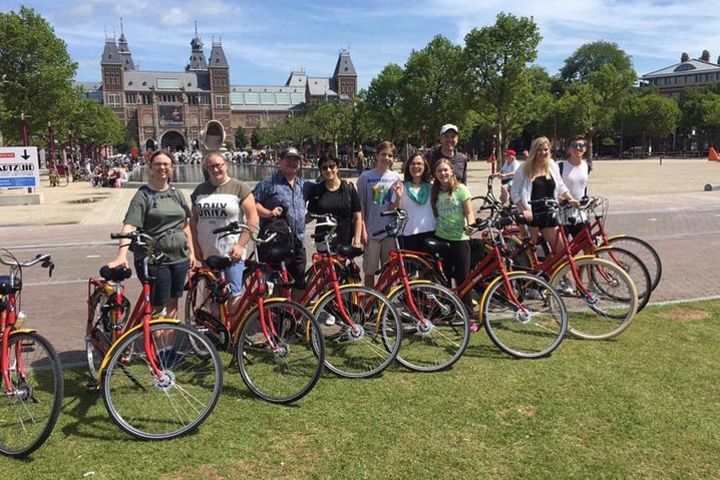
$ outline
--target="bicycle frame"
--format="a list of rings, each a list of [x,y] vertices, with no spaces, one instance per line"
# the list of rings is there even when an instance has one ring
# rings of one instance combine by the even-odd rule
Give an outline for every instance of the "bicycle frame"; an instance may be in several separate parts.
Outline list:
[[[344,323],[345,323],[354,329],[356,326],[346,309],[342,300],[340,289],[339,280],[334,265],[336,261],[342,262],[346,259],[337,255],[324,253],[315,253],[312,258],[313,262],[313,275],[299,303],[304,306],[308,306],[316,295],[321,292],[329,285],[331,286],[341,315]],[[287,273],[283,263],[283,273]],[[319,269],[315,266],[319,264]]]
[[[17,322],[16,305],[16,294],[12,293],[5,296],[0,296],[0,300],[6,305],[0,307],[0,330],[2,334],[0,361],[0,369],[2,372],[3,381],[7,395],[12,395],[16,390],[10,378],[9,371],[10,367],[11,355],[8,345],[11,336],[18,333],[36,331],[32,329],[22,329],[14,328]],[[16,351],[16,368],[22,378],[25,376],[22,355],[18,355]]]

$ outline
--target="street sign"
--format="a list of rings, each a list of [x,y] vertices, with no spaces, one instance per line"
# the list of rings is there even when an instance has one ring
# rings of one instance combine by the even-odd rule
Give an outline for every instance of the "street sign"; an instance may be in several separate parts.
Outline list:
[[[0,188],[29,187],[39,187],[39,168],[37,147],[0,147]]]

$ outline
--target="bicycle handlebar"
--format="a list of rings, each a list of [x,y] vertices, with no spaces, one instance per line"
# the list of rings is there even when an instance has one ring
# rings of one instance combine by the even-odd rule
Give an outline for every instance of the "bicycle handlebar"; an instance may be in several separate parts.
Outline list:
[[[55,266],[51,259],[51,254],[38,254],[34,259],[25,262],[21,262],[16,260],[13,261],[9,261],[5,258],[0,256],[0,263],[9,266],[14,269],[17,269],[25,267],[30,267],[42,262],[41,267],[49,269],[49,274],[50,278],[55,267]]]

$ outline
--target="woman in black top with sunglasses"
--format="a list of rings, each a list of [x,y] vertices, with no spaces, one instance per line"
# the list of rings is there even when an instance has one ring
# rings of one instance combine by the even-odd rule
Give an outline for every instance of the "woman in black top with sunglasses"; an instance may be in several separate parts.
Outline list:
[[[339,223],[336,230],[337,236],[333,243],[335,247],[339,245],[350,245],[361,248],[362,218],[362,210],[359,196],[353,184],[341,179],[339,175],[337,161],[332,154],[326,153],[321,156],[319,163],[323,181],[313,185],[308,196],[308,212],[312,214],[332,214]],[[329,230],[329,227],[316,227],[315,235],[321,234]],[[319,251],[324,249],[321,235],[316,243]]]

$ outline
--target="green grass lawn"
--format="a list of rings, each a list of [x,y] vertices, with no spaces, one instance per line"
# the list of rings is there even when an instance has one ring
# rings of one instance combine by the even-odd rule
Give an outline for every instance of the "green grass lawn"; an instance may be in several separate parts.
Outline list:
[[[273,406],[251,397],[234,368],[226,370],[224,392],[213,415],[195,434],[168,442],[150,443],[135,441],[115,427],[107,415],[101,396],[84,393],[84,371],[66,370],[64,407],[57,426],[47,443],[26,461],[0,458],[1,478],[84,478],[100,479],[259,478],[626,478],[708,478],[720,476],[720,301],[649,308],[635,319],[634,324],[616,340],[601,342],[566,340],[549,359],[519,362],[499,353],[482,332],[474,334],[468,351],[452,370],[436,374],[416,374],[394,367],[378,378],[367,380],[343,380],[326,374],[313,391],[294,407]]]

